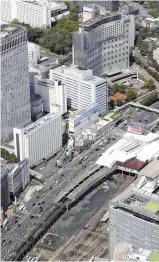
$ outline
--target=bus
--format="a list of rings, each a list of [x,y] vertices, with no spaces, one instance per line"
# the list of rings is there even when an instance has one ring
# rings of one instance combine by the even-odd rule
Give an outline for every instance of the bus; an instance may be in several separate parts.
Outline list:
[[[25,205],[23,203],[19,208],[20,212],[24,207]]]

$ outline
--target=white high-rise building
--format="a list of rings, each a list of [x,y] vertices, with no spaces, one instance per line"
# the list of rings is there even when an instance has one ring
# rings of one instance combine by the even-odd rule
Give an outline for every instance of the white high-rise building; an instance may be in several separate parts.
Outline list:
[[[22,160],[26,158],[30,159],[29,160],[29,166],[32,167],[36,164],[43,160],[45,157],[46,159],[51,156],[59,150],[62,146],[62,123],[61,114],[59,113],[51,113],[46,116],[45,116],[23,129],[14,128],[13,130],[14,136],[14,143],[15,153],[17,157],[17,159],[21,161]]]
[[[65,85],[61,84],[61,81],[52,80],[48,79],[44,79],[40,76],[35,76],[34,79],[34,88],[35,94],[40,94],[43,100],[43,110],[46,112],[50,112],[50,107],[52,104],[56,104],[60,106],[61,110],[60,110],[62,115],[66,113],[67,111],[67,104],[66,89]]]
[[[13,20],[13,19],[17,19],[19,22],[23,22],[27,24],[30,24],[30,26],[39,28],[44,27],[51,26],[51,5],[49,1],[41,1],[15,0],[2,0],[1,3],[1,20],[5,22],[9,22]]]
[[[24,127],[28,125],[31,121],[31,115],[30,94],[29,79],[28,62],[27,39],[27,31],[25,27],[15,25],[3,24],[1,26],[1,42],[0,46],[1,60],[1,134],[2,140],[6,140],[10,138],[13,134],[13,127],[16,126]]]
[[[13,19],[17,19],[18,21],[23,22],[27,24],[30,24],[31,27],[35,27],[40,28],[51,26],[51,22],[54,22],[61,18],[64,15],[68,15],[67,9],[67,5],[63,2],[56,2],[48,0],[1,0],[0,11],[1,9],[1,20],[5,22],[9,22],[13,20]]]
[[[50,69],[50,79],[55,80],[61,80],[61,83],[65,85],[66,87],[67,101],[67,105],[72,108],[74,108],[81,111],[83,110],[87,110],[91,108],[95,105],[97,104],[99,109],[99,113],[106,112],[108,108],[108,91],[107,80],[93,75],[93,71],[79,66],[72,66],[72,65],[69,67],[63,66],[55,68],[56,69]]]
[[[129,68],[129,49],[133,44],[135,32],[134,27],[133,21],[133,17],[127,16],[123,17],[120,13],[106,13],[108,14],[98,16],[94,19],[87,20],[79,26],[79,31],[73,34],[73,64],[83,66],[87,68],[92,69],[95,75],[100,75],[104,73],[117,72]]]

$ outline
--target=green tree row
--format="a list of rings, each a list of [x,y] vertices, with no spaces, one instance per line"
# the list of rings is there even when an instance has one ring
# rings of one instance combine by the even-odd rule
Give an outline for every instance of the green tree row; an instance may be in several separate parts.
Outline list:
[[[6,149],[2,148],[1,149],[1,157],[6,160],[10,162],[11,163],[16,163],[17,161],[15,154],[13,153],[10,154]]]
[[[52,52],[59,54],[67,54],[71,52],[72,50],[72,33],[79,30],[78,29],[79,24],[78,21],[78,16],[77,11],[73,3],[70,3],[69,8],[69,12],[70,12],[68,17],[64,17],[59,20],[53,27],[47,28],[33,28],[29,25],[28,24],[20,23],[18,20],[14,19],[11,23],[15,24],[19,24],[24,26],[27,28],[28,34],[28,41],[38,44],[45,48],[47,48]]]
[[[114,83],[111,88],[110,90],[111,94],[114,94],[118,92],[124,94],[126,89],[126,87],[122,84]]]
[[[158,96],[157,92],[153,94],[151,94],[151,95],[147,97],[142,99],[140,102],[142,104],[146,106],[149,106],[153,104],[153,103],[158,101]]]
[[[149,66],[142,63],[140,59],[141,58],[135,57],[135,63],[139,65],[145,69],[148,73],[150,75],[155,79],[157,80],[155,81],[159,81],[159,74],[158,73],[153,71],[153,70],[149,68]],[[158,71],[157,67],[156,70]]]
[[[154,28],[152,28],[146,27],[141,29],[139,32],[139,35],[137,43],[138,46],[141,46],[142,41],[147,38],[150,37],[154,37],[159,38],[159,26],[158,26]]]
[[[150,13],[154,18],[158,18],[159,16],[159,10],[157,8],[153,8],[150,12]]]

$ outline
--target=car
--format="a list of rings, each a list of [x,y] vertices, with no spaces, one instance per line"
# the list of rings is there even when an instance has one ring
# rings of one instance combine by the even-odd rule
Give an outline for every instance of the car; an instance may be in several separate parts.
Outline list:
[[[70,182],[70,180],[67,181]]]

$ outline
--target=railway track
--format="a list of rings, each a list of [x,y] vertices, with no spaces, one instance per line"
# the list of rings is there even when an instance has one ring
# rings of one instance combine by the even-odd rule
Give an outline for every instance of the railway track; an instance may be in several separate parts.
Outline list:
[[[84,193],[88,193],[89,190],[93,190],[95,187],[99,185],[100,182],[98,177],[97,185],[96,184],[96,180],[94,183],[94,187],[93,188],[91,183],[90,188],[88,186],[85,190],[85,192],[83,190],[81,193],[74,201],[69,200],[67,197],[74,189],[74,188],[69,191],[63,198],[59,200],[58,204],[51,210],[49,211],[47,216],[41,221],[37,222],[36,226],[31,231],[25,239],[25,241],[19,241],[19,246],[16,246],[13,251],[9,252],[3,259],[3,260],[8,261],[21,261],[23,258],[32,248],[40,239],[51,227],[60,217],[61,215],[65,213],[66,210],[71,208],[75,205],[80,201],[82,200],[82,197],[84,197]],[[88,177],[83,180],[82,183],[83,183],[91,176],[92,176],[103,168],[103,167],[96,166],[88,175]],[[102,176],[101,183],[103,182],[103,178]],[[78,185],[75,186],[78,187]],[[106,176],[107,178],[107,173]],[[81,186],[81,181],[80,184]]]

